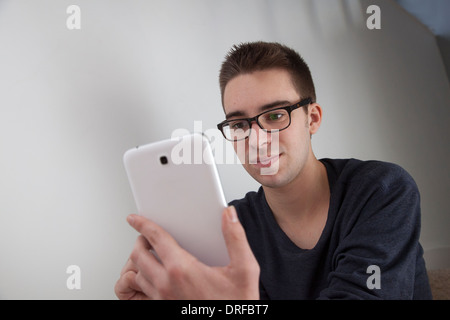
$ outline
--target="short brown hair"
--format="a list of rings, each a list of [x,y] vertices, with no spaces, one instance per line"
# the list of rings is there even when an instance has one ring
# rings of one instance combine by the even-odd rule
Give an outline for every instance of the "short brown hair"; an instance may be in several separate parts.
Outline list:
[[[311,74],[308,66],[300,55],[292,49],[284,45],[273,42],[260,42],[255,42],[243,43],[233,46],[226,56],[220,71],[219,79],[222,101],[223,106],[224,93],[225,88],[229,81],[238,75],[271,69],[283,69],[287,71],[291,74],[292,81],[295,88],[302,99],[307,98],[311,98],[314,103],[316,99],[315,89]]]

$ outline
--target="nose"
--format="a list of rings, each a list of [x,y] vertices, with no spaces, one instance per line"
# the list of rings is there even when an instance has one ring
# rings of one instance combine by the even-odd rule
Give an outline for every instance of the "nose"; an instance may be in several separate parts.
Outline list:
[[[253,148],[257,149],[261,147],[270,142],[269,140],[268,133],[262,129],[261,128],[257,123],[255,120],[251,125],[251,129],[249,137],[248,136],[249,142],[249,146]]]

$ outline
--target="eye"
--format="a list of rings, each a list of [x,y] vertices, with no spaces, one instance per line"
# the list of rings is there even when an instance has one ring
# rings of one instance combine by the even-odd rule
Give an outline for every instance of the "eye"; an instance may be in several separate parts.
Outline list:
[[[245,130],[248,126],[248,125],[247,121],[237,121],[233,122],[230,122],[229,125],[232,130],[240,130],[238,129]]]
[[[277,121],[284,120],[282,119],[286,116],[285,112],[281,111],[276,111],[272,112],[265,114],[265,120],[268,121],[272,122]]]

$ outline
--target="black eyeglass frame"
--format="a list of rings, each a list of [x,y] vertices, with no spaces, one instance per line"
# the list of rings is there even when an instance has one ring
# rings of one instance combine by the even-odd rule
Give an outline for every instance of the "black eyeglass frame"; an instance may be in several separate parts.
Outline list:
[[[278,132],[286,129],[290,126],[291,122],[291,112],[301,107],[308,105],[313,102],[311,98],[305,98],[299,102],[292,105],[291,106],[281,107],[265,111],[251,118],[241,118],[229,120],[225,120],[218,124],[217,127],[222,134],[226,140],[234,142],[243,140],[247,139],[250,135],[252,122],[256,122],[261,129],[267,132],[278,131]],[[272,130],[263,128],[261,124],[259,123],[258,118],[263,115],[267,113],[273,112],[279,110],[284,110],[288,112],[289,118],[289,122],[287,126],[281,129]],[[234,122],[235,121],[247,121],[249,125],[249,134],[244,138],[231,140],[226,137],[223,131],[223,126],[230,122]]]

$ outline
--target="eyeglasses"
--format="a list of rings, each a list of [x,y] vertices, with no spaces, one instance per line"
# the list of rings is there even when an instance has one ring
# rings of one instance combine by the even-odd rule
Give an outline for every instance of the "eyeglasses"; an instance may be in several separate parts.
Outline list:
[[[309,97],[293,105],[274,109],[264,112],[252,118],[226,120],[218,124],[217,127],[222,133],[225,139],[233,142],[243,140],[250,136],[251,130],[252,122],[256,122],[260,128],[267,132],[281,131],[289,127],[291,123],[291,112],[301,107],[308,105],[313,102]]]

